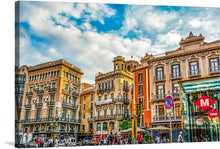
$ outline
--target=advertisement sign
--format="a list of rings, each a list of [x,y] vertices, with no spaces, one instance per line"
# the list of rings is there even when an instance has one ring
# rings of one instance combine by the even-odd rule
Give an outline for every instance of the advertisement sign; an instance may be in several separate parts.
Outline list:
[[[216,110],[213,110],[209,112],[209,116],[210,118],[214,118],[218,116],[219,114],[220,113]]]

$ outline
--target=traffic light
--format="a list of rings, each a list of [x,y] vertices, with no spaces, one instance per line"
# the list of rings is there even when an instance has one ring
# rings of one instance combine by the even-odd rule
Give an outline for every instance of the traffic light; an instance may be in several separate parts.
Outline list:
[[[141,115],[142,111],[142,104],[137,104],[137,115]]]

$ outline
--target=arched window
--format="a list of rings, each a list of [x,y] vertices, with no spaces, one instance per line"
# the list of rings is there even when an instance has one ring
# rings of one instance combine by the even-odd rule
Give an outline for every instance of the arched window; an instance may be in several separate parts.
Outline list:
[[[103,124],[103,130],[106,130],[104,131],[108,130],[108,124],[109,123],[105,122]]]

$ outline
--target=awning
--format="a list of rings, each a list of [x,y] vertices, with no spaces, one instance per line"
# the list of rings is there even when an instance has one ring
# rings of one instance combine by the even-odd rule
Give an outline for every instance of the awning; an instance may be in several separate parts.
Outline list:
[[[131,132],[132,130],[132,128],[129,128],[125,130],[120,131],[123,133]],[[139,128],[137,128],[137,132],[146,132],[146,130]]]

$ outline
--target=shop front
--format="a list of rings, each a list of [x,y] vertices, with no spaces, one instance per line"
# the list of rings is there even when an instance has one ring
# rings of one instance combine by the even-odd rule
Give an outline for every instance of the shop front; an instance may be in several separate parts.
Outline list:
[[[183,122],[184,138],[185,142],[207,142],[220,141],[220,118],[219,114],[220,110],[220,78],[208,78],[210,79],[206,79],[195,81],[180,82],[181,84],[181,92],[183,112]]]

